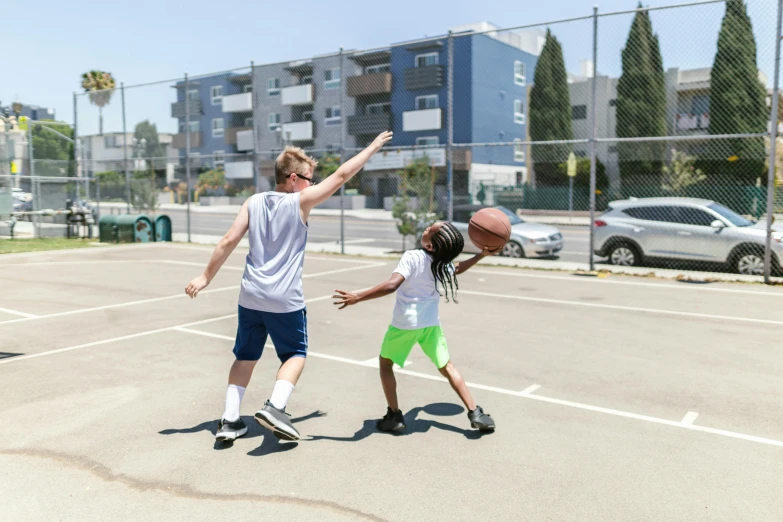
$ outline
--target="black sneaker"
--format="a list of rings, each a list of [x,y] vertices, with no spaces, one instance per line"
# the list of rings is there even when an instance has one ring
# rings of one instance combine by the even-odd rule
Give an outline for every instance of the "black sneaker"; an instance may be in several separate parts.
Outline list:
[[[394,411],[387,407],[387,413],[381,420],[377,421],[376,426],[379,431],[386,432],[399,432],[406,428],[401,410]]]
[[[248,430],[247,426],[241,418],[236,421],[230,422],[223,419],[219,421],[217,430],[215,435],[216,440],[221,442],[226,441],[232,441],[246,434]]]
[[[468,412],[468,417],[472,428],[476,428],[482,431],[495,431],[495,424],[490,415],[485,413],[481,407],[477,405],[475,409]]]
[[[276,408],[267,400],[265,403],[264,408],[255,413],[255,417],[259,424],[271,431],[277,438],[290,441],[295,441],[300,439],[300,434],[293,426],[284,408],[281,410]]]

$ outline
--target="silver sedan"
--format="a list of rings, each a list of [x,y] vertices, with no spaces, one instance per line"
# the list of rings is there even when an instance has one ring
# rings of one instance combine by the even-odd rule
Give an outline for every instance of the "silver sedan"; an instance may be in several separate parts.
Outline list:
[[[555,227],[543,224],[525,222],[514,213],[504,207],[499,206],[493,207],[500,210],[508,216],[511,223],[511,235],[509,240],[503,248],[501,255],[514,258],[533,257],[550,257],[556,255],[563,247],[563,238],[561,232]],[[465,239],[465,246],[464,251],[470,253],[476,253],[480,250],[470,241],[468,233],[468,223],[454,221],[454,226],[461,232]]]

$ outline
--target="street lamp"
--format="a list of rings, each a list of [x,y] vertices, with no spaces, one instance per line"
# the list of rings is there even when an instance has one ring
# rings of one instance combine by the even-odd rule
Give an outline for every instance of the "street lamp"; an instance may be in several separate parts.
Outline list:
[[[17,122],[19,121],[19,115],[21,112],[23,108],[23,104],[19,101],[18,100],[12,103],[12,109],[15,113]]]
[[[133,142],[134,154],[137,158],[136,163],[136,170],[144,170],[142,167],[142,163],[144,155],[146,148],[147,140],[144,138],[138,139],[133,137]]]

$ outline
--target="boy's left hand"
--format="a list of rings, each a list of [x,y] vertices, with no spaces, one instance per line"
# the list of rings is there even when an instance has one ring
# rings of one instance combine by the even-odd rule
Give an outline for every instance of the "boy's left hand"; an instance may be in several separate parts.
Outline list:
[[[354,293],[340,290],[335,290],[335,295],[332,296],[332,298],[337,300],[333,304],[340,307],[337,309],[341,310],[347,306],[355,304],[358,302],[358,295]]]

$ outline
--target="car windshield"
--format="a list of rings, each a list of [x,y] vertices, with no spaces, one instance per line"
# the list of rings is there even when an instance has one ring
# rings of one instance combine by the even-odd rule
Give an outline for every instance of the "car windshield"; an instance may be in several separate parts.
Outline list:
[[[511,225],[519,224],[525,222],[521,219],[514,213],[510,210],[506,208],[501,206],[494,207],[507,215],[510,221]]]
[[[753,222],[739,215],[733,211],[717,203],[713,203],[707,206],[730,222],[735,226],[740,227],[745,227],[750,226],[754,224]]]

